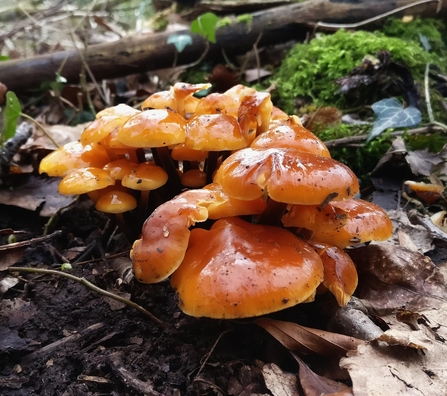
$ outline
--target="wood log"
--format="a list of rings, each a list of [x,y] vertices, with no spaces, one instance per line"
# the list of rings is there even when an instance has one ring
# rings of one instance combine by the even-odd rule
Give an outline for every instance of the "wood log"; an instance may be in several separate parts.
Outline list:
[[[63,66],[61,73],[69,82],[77,82],[83,66],[83,57],[96,79],[113,78],[146,71],[155,70],[172,66],[176,51],[172,44],[167,44],[167,39],[171,33],[164,32],[145,36],[131,36],[115,42],[91,46],[84,50],[59,52],[26,59],[0,62],[0,81],[7,85],[10,90],[20,91],[38,88],[43,81],[54,81],[56,72]],[[251,48],[262,33],[258,47],[294,39],[303,31],[303,27],[309,27],[320,21],[339,23],[356,22],[414,3],[414,0],[310,0],[303,3],[292,4],[252,13],[253,18],[250,26],[245,22],[239,22],[235,19],[231,25],[218,29],[216,33],[217,43],[211,45],[209,55],[214,57],[224,49],[227,54],[231,55],[244,53]],[[206,44],[204,38],[192,34],[193,44],[188,46],[178,56],[177,65],[183,65],[198,59],[205,49]],[[408,14],[426,16],[447,15],[447,5],[443,6],[437,15],[438,2],[423,3],[400,14]],[[189,30],[178,31],[177,34],[189,34]]]

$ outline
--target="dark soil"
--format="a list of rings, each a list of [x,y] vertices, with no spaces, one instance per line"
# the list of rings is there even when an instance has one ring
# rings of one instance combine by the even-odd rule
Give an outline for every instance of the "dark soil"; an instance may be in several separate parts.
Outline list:
[[[261,371],[263,362],[275,362],[285,368],[296,372],[296,368],[286,350],[260,328],[249,321],[242,322],[192,318],[183,314],[176,305],[174,293],[168,282],[152,285],[143,285],[132,279],[128,281],[130,271],[128,259],[100,259],[105,253],[128,252],[129,245],[120,233],[107,248],[103,242],[107,233],[107,219],[93,210],[87,202],[81,202],[75,207],[62,213],[54,229],[62,229],[62,235],[51,244],[40,244],[26,249],[22,259],[14,266],[59,269],[62,261],[58,254],[76,246],[84,249],[84,264],[74,264],[71,274],[85,278],[105,290],[121,293],[148,310],[166,324],[165,329],[132,308],[115,303],[82,285],[66,278],[39,274],[19,274],[22,280],[3,295],[0,323],[0,395],[213,395],[271,394],[265,386]],[[47,220],[13,207],[3,206],[0,210],[0,228],[26,229],[36,235],[41,235],[43,225]],[[297,317],[299,307],[279,314],[279,318]],[[2,279],[8,275],[6,271],[0,274]]]

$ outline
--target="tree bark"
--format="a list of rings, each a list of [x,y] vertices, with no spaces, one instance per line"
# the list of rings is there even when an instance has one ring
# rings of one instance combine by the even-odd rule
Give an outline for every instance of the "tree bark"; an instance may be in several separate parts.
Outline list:
[[[10,90],[20,91],[38,88],[43,81],[54,81],[56,72],[63,66],[60,72],[69,82],[77,82],[83,67],[84,58],[96,79],[113,78],[172,66],[175,56],[175,45],[165,43],[171,33],[163,33],[144,36],[132,36],[115,42],[91,46],[82,51],[83,57],[77,51],[67,51],[43,55],[28,59],[0,62],[0,81],[7,85]],[[231,55],[243,53],[250,49],[262,33],[258,47],[295,39],[303,32],[303,27],[312,27],[319,21],[338,23],[358,22],[392,10],[396,8],[414,3],[414,0],[310,0],[303,3],[291,4],[253,13],[252,24],[235,20],[231,25],[218,29],[216,33],[217,44],[211,44],[209,56],[219,55],[223,48],[227,54]],[[192,35],[193,44],[188,46],[178,56],[177,65],[187,64],[199,58],[206,46],[205,40],[197,35]],[[408,14],[434,17],[446,15],[447,4],[436,14],[438,2],[421,4],[398,15]],[[189,30],[175,32],[181,34],[189,34]]]

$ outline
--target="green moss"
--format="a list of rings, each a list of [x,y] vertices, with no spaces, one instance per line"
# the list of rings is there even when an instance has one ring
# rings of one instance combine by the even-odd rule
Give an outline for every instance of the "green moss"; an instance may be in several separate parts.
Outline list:
[[[419,43],[421,39],[420,35],[424,36],[428,41],[432,52],[442,55],[447,49],[446,45],[443,39],[443,36],[446,32],[446,28],[443,21],[429,18],[423,19],[418,17],[410,22],[404,22],[400,19],[392,18],[388,20],[382,30],[382,31],[386,36],[393,37],[405,38],[405,40],[411,40]]]
[[[350,32],[341,30],[332,35],[319,35],[308,44],[298,44],[290,52],[273,78],[277,83],[277,91],[280,101],[279,105],[288,113],[295,113],[295,97],[309,97],[316,106],[325,105],[332,105],[343,109],[345,103],[342,95],[337,93],[338,87],[334,81],[338,78],[345,76],[355,67],[360,65],[366,55],[375,56],[379,50],[388,50],[392,55],[393,60],[405,63],[415,79],[423,79],[426,62],[440,64],[442,59],[439,55],[426,52],[419,42],[407,41],[403,43],[402,39],[394,37],[388,37],[378,31],[373,33],[364,31]]]
[[[216,24],[216,30],[220,28],[228,26],[232,24],[233,22],[231,18],[229,17],[224,17],[219,19]]]
[[[238,15],[236,19],[238,23],[246,23],[249,31],[251,28],[253,19],[253,15],[251,14],[240,14],[242,15]]]

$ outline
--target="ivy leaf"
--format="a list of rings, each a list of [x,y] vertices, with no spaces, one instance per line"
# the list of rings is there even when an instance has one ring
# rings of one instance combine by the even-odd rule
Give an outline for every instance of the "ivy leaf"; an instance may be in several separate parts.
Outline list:
[[[19,101],[15,93],[11,91],[6,93],[6,103],[4,111],[4,125],[3,130],[1,136],[1,146],[3,146],[4,142],[11,138],[15,135],[17,127],[17,121],[21,113],[21,106]]]
[[[174,45],[179,53],[181,53],[187,45],[192,45],[193,42],[191,37],[192,36],[183,34],[177,35],[178,34],[173,34],[169,36],[167,40],[167,44],[174,44]]]
[[[373,104],[372,108],[377,117],[373,125],[373,128],[368,136],[366,141],[367,143],[379,135],[388,128],[409,127],[418,125],[421,121],[421,112],[416,108],[411,106],[404,109],[401,103],[396,98],[387,98]]]
[[[219,19],[214,13],[209,12],[200,16],[195,20],[191,24],[190,29],[192,33],[196,33],[200,35],[212,43],[216,43],[216,39],[215,35],[216,29],[216,25]]]

